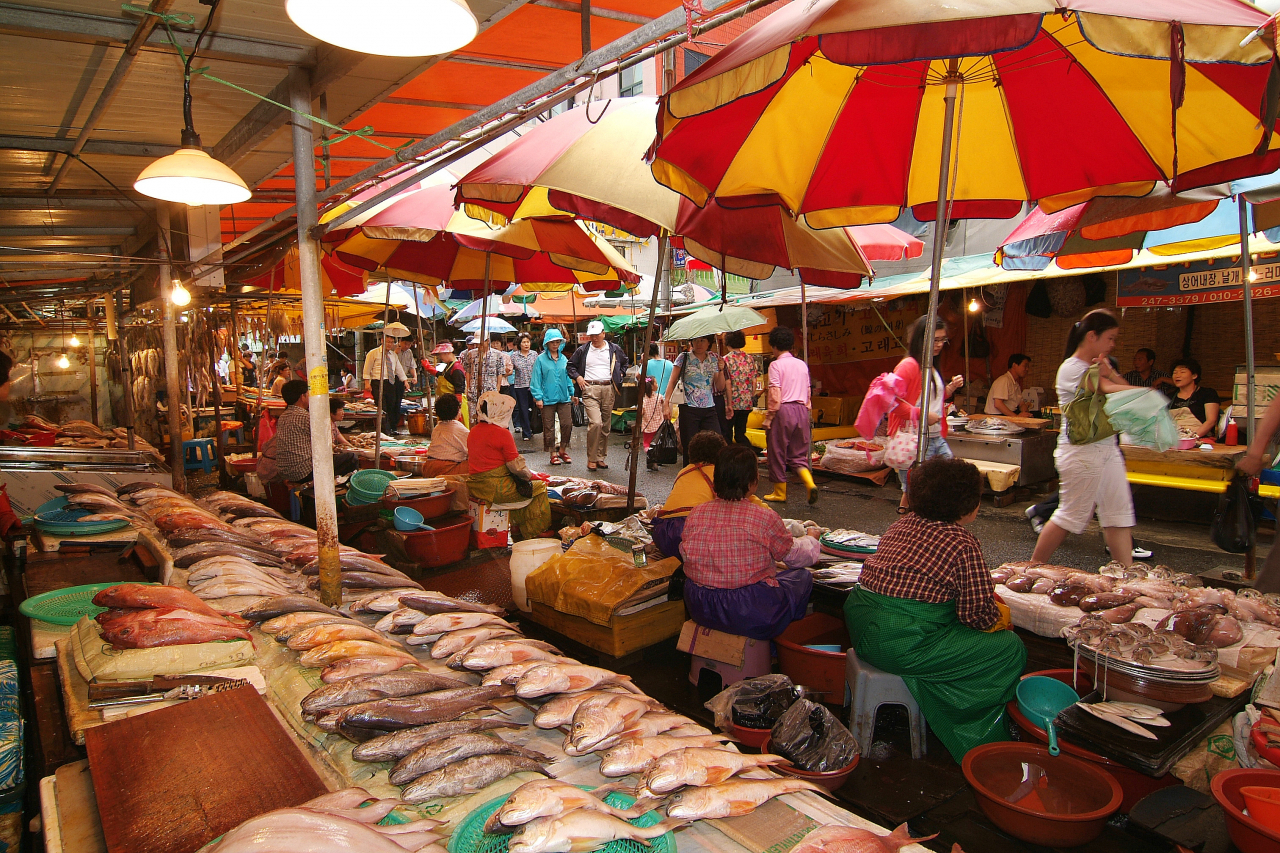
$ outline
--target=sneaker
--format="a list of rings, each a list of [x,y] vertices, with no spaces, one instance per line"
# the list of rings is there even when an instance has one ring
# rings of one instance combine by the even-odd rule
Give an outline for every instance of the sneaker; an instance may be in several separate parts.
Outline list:
[[[1025,514],[1028,519],[1033,532],[1038,535],[1042,532],[1044,525],[1044,521],[1034,514],[1035,507],[1034,505],[1025,509]]]
[[[1134,544],[1132,552],[1132,559],[1137,560],[1145,560],[1150,558],[1154,555],[1152,551],[1136,544]],[[1112,556],[1109,547],[1104,546],[1104,550],[1108,556]]]

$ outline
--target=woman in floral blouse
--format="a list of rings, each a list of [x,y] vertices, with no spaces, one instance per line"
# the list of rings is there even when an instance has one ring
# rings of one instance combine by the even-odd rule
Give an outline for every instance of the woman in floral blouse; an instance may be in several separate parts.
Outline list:
[[[677,382],[683,380],[686,402],[680,405],[679,425],[684,465],[689,465],[688,443],[702,429],[722,434],[714,397],[726,389],[722,360],[710,348],[714,336],[709,336],[693,339],[691,351],[681,353],[676,361],[664,395],[665,416],[670,417],[670,401]]]
[[[726,414],[731,422],[731,434],[725,437],[733,443],[745,446],[751,446],[746,436],[747,420],[755,404],[757,367],[756,359],[743,351],[746,341],[742,331],[726,333],[725,342],[731,351],[723,358],[728,386],[726,397]]]

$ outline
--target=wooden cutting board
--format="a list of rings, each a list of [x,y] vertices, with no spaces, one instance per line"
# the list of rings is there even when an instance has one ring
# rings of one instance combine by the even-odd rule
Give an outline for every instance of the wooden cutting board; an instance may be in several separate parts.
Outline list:
[[[970,422],[992,418],[1003,420],[1030,430],[1041,429],[1054,423],[1051,419],[1037,418],[1022,416],[988,415],[986,414],[976,414],[967,416]]]
[[[255,689],[244,687],[89,729],[85,734],[93,786],[109,853],[191,853],[248,819],[274,809],[295,806],[328,791],[321,779]]]

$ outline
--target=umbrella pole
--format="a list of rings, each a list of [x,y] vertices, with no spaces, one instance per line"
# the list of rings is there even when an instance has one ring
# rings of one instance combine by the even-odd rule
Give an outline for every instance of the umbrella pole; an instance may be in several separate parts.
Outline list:
[[[928,445],[928,415],[932,401],[930,397],[933,368],[933,341],[936,330],[940,291],[941,266],[945,249],[948,206],[948,189],[950,174],[956,99],[959,81],[957,60],[950,60],[944,98],[944,120],[940,164],[938,195],[934,227],[933,254],[931,260],[930,291],[927,313],[921,372],[922,390],[921,413],[918,429],[917,461],[923,463]]]
[[[383,334],[381,345],[379,372],[379,389],[377,397],[377,409],[375,421],[375,428],[374,469],[380,469],[381,465],[380,459],[381,429],[385,405],[384,401],[386,390],[384,383],[389,366],[389,362],[386,352],[387,341],[386,328],[389,318],[390,282],[387,281],[383,315]]]
[[[1246,443],[1253,440],[1256,426],[1255,415],[1255,374],[1253,322],[1250,271],[1249,237],[1250,229],[1248,203],[1243,193],[1238,194],[1241,259],[1242,288],[1245,342],[1247,410],[1247,419],[1248,425]],[[1256,574],[1256,557],[1254,548],[1250,548],[1245,557],[1245,577],[1252,580]]]
[[[969,319],[968,305],[964,298],[966,294],[962,290],[962,315],[964,318],[964,332],[965,340],[964,344],[965,360],[965,365],[964,374],[966,389],[966,406],[971,406],[971,402],[968,396],[968,386],[970,371]]]
[[[417,317],[417,324],[420,356],[425,361],[426,353],[422,324],[422,318],[420,312],[421,307],[418,297],[418,288],[417,281],[412,282],[415,313]],[[426,388],[426,408],[425,412],[428,424],[433,423],[431,384],[428,377],[425,382]]]
[[[800,280],[802,333],[802,349],[805,366],[811,371],[811,366],[809,362],[808,328],[807,317],[807,305],[806,286],[802,276]],[[812,430],[810,430],[806,462],[811,465],[812,453]],[[810,382],[812,388],[812,378]]]
[[[478,355],[476,368],[477,372],[476,383],[476,407],[478,411],[480,394],[483,393],[483,381],[485,370],[485,363],[488,359],[488,351],[486,341],[487,309],[487,300],[489,295],[491,267],[491,252],[485,252],[485,275],[481,303],[480,329],[477,340],[477,349]],[[473,425],[478,417],[477,412],[471,412]]]
[[[653,339],[659,289],[658,285],[665,265],[668,246],[668,235],[665,229],[659,231],[658,256],[654,285],[651,291],[649,317],[639,362],[641,366],[636,404],[636,413],[631,444],[627,510],[628,516],[635,511],[636,486],[639,450],[642,440],[641,410],[647,378],[647,354]]]

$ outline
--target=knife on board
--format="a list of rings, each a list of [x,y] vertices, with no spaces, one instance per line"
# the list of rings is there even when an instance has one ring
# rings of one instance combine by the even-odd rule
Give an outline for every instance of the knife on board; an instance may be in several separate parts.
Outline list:
[[[157,701],[160,695],[179,687],[188,686],[207,686],[238,680],[223,676],[201,675],[182,675],[180,676],[156,676],[148,681],[140,681],[89,683],[88,688],[88,697],[91,705],[101,701],[152,696],[151,701]]]

